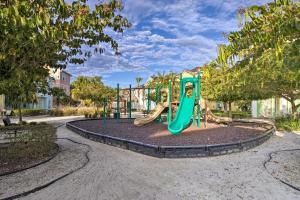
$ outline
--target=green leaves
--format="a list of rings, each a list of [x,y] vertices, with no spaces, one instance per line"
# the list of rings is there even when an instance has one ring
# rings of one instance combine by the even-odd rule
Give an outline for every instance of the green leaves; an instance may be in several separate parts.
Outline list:
[[[120,1],[113,0],[97,3],[95,10],[90,9],[85,0],[73,0],[71,5],[63,0],[42,0],[36,1],[20,0],[18,1],[5,1],[0,4],[0,94],[4,94],[16,100],[17,103],[31,101],[38,90],[47,91],[47,78],[49,75],[49,68],[63,68],[69,63],[83,64],[93,53],[102,53],[104,49],[98,47],[99,43],[107,43],[117,52],[118,46],[117,42],[109,35],[103,32],[104,29],[110,29],[120,33],[131,25],[127,19],[114,14],[123,8]],[[81,47],[89,45],[91,48],[82,53]],[[96,23],[100,21],[104,23]]]
[[[292,103],[291,99],[295,99],[300,98],[300,90],[299,86],[300,80],[300,47],[299,43],[300,33],[299,28],[300,14],[300,8],[299,1],[280,0],[261,6],[252,6],[246,9],[239,10],[240,19],[244,20],[242,29],[235,32],[231,32],[228,36],[229,45],[219,45],[219,54],[216,60],[209,65],[211,75],[207,82],[209,84],[213,99],[226,100],[229,95],[231,99],[237,98],[240,99],[257,99],[273,97],[275,96],[288,97]],[[210,78],[212,83],[209,83]]]
[[[95,106],[99,106],[103,104],[105,98],[108,102],[109,102],[113,100],[115,96],[115,91],[111,88],[104,85],[101,77],[93,77],[79,76],[72,84],[73,89],[72,92],[72,97],[77,100],[84,101],[89,101],[94,102]]]

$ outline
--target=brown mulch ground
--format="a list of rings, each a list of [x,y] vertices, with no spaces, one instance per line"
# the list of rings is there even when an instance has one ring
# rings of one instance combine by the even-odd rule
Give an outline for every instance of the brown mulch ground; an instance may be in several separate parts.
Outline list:
[[[251,124],[243,123],[233,123],[229,126],[222,125],[211,123],[207,123],[205,127],[203,122],[200,128],[191,126],[185,130],[179,135],[172,135],[168,130],[167,125],[154,122],[141,127],[134,127],[133,120],[125,119],[120,119],[119,122],[116,120],[106,120],[106,127],[104,127],[104,122],[100,120],[81,121],[73,122],[74,125],[89,131],[132,140],[148,144],[163,145],[196,145],[219,144],[235,142],[252,138],[264,133],[267,128],[260,127],[256,124],[252,123]]]
[[[50,151],[46,154],[39,154],[39,156],[35,157],[29,155],[16,159],[9,160],[9,162],[8,163],[4,156],[2,157],[0,157],[0,175],[17,171],[27,168],[29,168],[45,161],[46,161],[54,156],[58,153],[59,149],[59,147],[55,144],[54,144]],[[3,143],[1,146],[0,144],[0,148],[3,148]]]

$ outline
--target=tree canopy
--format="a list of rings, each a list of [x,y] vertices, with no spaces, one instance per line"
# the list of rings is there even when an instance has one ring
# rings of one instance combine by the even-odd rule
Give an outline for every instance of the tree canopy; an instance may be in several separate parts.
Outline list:
[[[110,102],[114,99],[116,95],[116,91],[112,88],[104,85],[101,77],[93,77],[79,76],[72,84],[73,88],[71,92],[74,99],[84,101],[88,100],[94,103],[95,106],[98,107],[103,105],[104,101],[109,102]]]
[[[220,45],[218,58],[208,65],[210,65],[211,76],[215,77],[214,81],[218,81],[218,77],[214,75],[219,73],[219,84],[215,85],[216,91],[213,98],[217,99],[227,94],[234,99],[263,99],[273,97],[282,97],[288,100],[292,106],[293,114],[300,106],[300,104],[296,105],[295,100],[300,98],[300,90],[299,88],[300,80],[300,6],[299,1],[282,0],[278,0],[261,6],[252,6],[239,10],[239,15],[242,27],[239,31],[232,32],[227,35],[229,45]]]
[[[63,0],[42,0],[38,1],[18,0],[0,1],[0,93],[10,96],[12,92],[19,96],[26,96],[26,98],[18,98],[20,104],[33,99],[23,91],[27,91],[33,94],[39,90],[45,90],[47,85],[39,82],[45,82],[49,72],[49,68],[64,68],[70,63],[82,63],[94,53],[103,53],[105,44],[109,44],[118,54],[118,45],[109,31],[104,31],[109,29],[115,32],[122,33],[124,29],[130,26],[129,21],[118,13],[122,8],[121,2],[117,0],[113,0],[97,3],[94,8],[89,8],[87,0],[73,0],[71,4]],[[32,84],[25,84],[29,79]],[[12,95],[11,99],[15,99]]]

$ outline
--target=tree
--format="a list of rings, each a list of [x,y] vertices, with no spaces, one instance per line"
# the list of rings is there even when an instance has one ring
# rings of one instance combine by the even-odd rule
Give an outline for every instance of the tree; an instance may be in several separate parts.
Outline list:
[[[227,37],[230,44],[220,46],[218,60],[221,65],[230,68],[235,84],[235,88],[240,92],[243,88],[244,99],[261,99],[273,97],[282,97],[291,103],[294,117],[300,104],[296,104],[296,100],[300,98],[300,90],[299,86],[300,80],[300,58],[299,54],[300,50],[300,5],[298,1],[282,0],[278,0],[262,6],[252,6],[246,9],[240,9],[239,14],[243,27],[240,31],[231,32]]]
[[[34,74],[34,69],[30,68],[27,70],[16,70],[14,76],[13,76],[7,79],[0,81],[0,93],[5,94],[9,104],[13,105],[12,106],[17,108],[18,110],[19,121],[22,122],[22,114],[21,109],[23,105],[23,103],[35,103],[37,102],[37,98],[36,96],[37,92],[40,93],[46,93],[48,92],[44,89],[48,87],[48,83],[46,78],[46,75],[40,72],[39,74]]]
[[[140,87],[140,84],[143,79],[142,77],[136,77],[135,80],[136,78],[137,87]],[[138,97],[140,97],[140,91],[138,88]]]
[[[207,100],[220,101],[228,105],[229,116],[233,115],[232,114],[231,106],[233,102],[242,99],[242,93],[243,92],[239,91],[239,88],[235,88],[235,81],[234,81],[232,69],[229,68],[225,66],[220,67],[216,61],[214,61],[203,67],[202,72],[203,70],[203,75],[201,81],[201,96],[205,98]]]
[[[21,83],[26,82],[28,77],[36,81],[45,81],[49,72],[49,67],[54,69],[65,68],[68,63],[82,63],[95,52],[103,53],[104,49],[100,44],[108,43],[118,53],[118,44],[105,30],[110,29],[116,32],[123,32],[124,28],[130,27],[130,23],[118,13],[122,8],[121,2],[117,0],[96,4],[93,10],[90,8],[85,0],[75,0],[70,3],[68,3],[63,0],[42,0],[40,1],[12,0],[10,1],[0,1],[0,92],[8,96],[13,92],[20,96],[27,95],[26,89],[24,89],[22,84],[7,84],[10,83]],[[39,90],[46,90],[45,84],[40,84],[36,82],[32,82],[30,94]],[[25,98],[18,98],[18,105],[28,102],[32,96],[28,96]],[[12,95],[9,99],[14,99]],[[84,46],[89,48],[81,48]]]
[[[60,105],[63,101],[64,98],[67,98],[67,96],[64,90],[60,88],[56,87],[54,87],[50,89],[50,94],[54,96],[53,97],[57,98],[56,99],[56,105],[57,109],[58,109]]]
[[[140,87],[140,84],[143,79],[142,77],[137,77],[135,78],[137,85],[137,87]]]
[[[156,75],[152,75],[150,80],[146,83],[146,86],[151,88],[155,88],[157,83],[163,84],[162,85],[163,88],[168,88],[168,85],[170,79],[172,83],[178,82],[178,84],[173,84],[172,87],[172,96],[175,97],[179,96],[179,75],[173,72],[171,72],[167,74],[165,72],[161,73],[159,71]],[[150,94],[150,97],[152,101],[156,101],[155,91]],[[166,96],[162,96],[165,98],[167,98],[167,97],[165,93],[162,94]]]
[[[101,77],[93,77],[79,76],[72,84],[73,89],[72,90],[72,96],[74,99],[83,101],[90,100],[97,108],[101,106],[103,106],[104,101],[108,102],[109,103],[114,99],[116,95],[116,91],[113,89],[103,84]]]

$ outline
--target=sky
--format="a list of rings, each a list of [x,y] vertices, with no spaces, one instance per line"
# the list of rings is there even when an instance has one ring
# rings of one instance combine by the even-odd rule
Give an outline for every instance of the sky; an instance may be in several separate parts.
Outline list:
[[[144,82],[152,75],[161,72],[167,73],[171,71],[180,72],[186,69],[191,69],[197,66],[202,66],[217,57],[217,45],[227,43],[226,39],[223,34],[240,29],[236,13],[239,8],[251,5],[260,5],[269,2],[270,0],[199,0],[123,0],[124,8],[120,13],[132,23],[132,27],[128,29],[122,34],[113,34],[119,45],[121,56],[116,56],[110,48],[107,48],[103,54],[95,54],[82,65],[78,65],[70,64],[66,70],[72,74],[72,80],[76,79],[79,75],[92,76],[102,76],[104,83],[113,87],[119,83],[123,87],[130,85],[128,84],[136,85],[135,77],[142,77]],[[96,0],[88,0],[91,6],[99,1]]]

